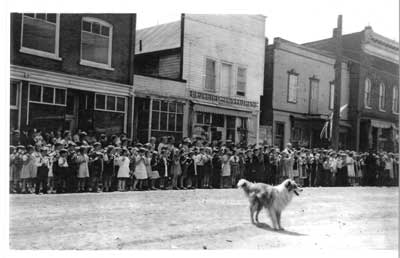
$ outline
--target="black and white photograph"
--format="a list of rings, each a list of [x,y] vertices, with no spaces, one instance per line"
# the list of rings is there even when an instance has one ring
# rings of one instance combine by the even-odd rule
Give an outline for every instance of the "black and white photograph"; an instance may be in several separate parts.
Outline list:
[[[9,254],[24,250],[47,250],[52,258],[67,250],[130,250],[193,250],[205,255],[213,250],[250,250],[277,251],[285,257],[287,251],[294,250],[297,257],[307,256],[308,252],[382,251],[389,257],[397,257],[399,244],[399,4],[396,0],[380,1],[288,1],[186,1],[148,1],[117,1],[107,1],[37,2],[8,1],[3,17],[6,38],[3,43],[4,85],[8,85],[2,97],[4,127],[3,168],[8,156],[9,172],[2,173],[2,245]]]

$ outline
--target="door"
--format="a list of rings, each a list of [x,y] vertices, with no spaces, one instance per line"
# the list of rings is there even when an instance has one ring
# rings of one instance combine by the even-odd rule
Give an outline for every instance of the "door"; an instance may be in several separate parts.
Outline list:
[[[231,96],[232,86],[232,65],[224,63],[222,63],[221,70],[221,91],[220,91],[223,96]]]
[[[67,128],[71,131],[77,129],[78,125],[78,114],[79,98],[78,96],[71,93],[67,93],[67,103],[65,119],[65,126],[66,130]]]
[[[309,113],[312,114],[318,114],[318,101],[319,87],[318,83],[319,84],[318,80],[313,79],[311,80],[310,81],[310,89],[309,108]]]
[[[283,150],[284,144],[284,128],[285,124],[282,122],[275,122],[275,134],[274,145],[278,146],[281,149],[279,150]]]

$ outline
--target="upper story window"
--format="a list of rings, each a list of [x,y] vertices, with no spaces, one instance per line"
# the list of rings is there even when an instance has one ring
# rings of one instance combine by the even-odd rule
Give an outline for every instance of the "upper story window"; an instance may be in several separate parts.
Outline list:
[[[237,78],[237,90],[236,94],[239,96],[245,96],[246,88],[246,81],[247,77],[246,75],[247,69],[242,67],[238,67]]]
[[[53,59],[60,60],[59,55],[59,33],[60,15],[53,13],[24,13],[22,16],[21,42],[21,46],[20,51],[24,53],[31,54]]]
[[[53,105],[57,105],[66,106],[66,89],[51,87],[53,86],[41,85],[43,84],[30,83],[29,86],[29,102],[36,103]]]
[[[216,61],[208,58],[206,58],[205,77],[205,89],[211,91],[216,91]]]
[[[393,90],[392,103],[392,109],[393,113],[399,113],[399,90],[397,86],[393,86]]]
[[[335,85],[332,81],[330,84],[329,93],[329,109],[333,110],[334,108],[334,101],[335,89]]]
[[[113,29],[112,25],[104,21],[95,18],[85,17],[82,19],[81,38],[81,60],[80,64],[100,68],[112,70],[111,66],[112,54],[112,33]]]
[[[365,81],[364,98],[364,107],[367,108],[371,108],[371,80],[367,78]]]
[[[293,103],[297,103],[297,97],[298,79],[298,74],[292,70],[288,72],[288,92],[287,101]]]
[[[382,83],[380,83],[379,88],[379,110],[381,111],[385,111],[385,90],[386,92],[385,85]]]

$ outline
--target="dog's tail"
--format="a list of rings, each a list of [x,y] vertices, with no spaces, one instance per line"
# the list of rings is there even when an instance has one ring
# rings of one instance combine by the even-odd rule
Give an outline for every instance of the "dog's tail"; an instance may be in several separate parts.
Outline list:
[[[248,195],[249,197],[250,191],[250,187],[252,184],[252,183],[244,179],[240,179],[238,183],[237,182],[237,187],[243,189],[247,197]]]

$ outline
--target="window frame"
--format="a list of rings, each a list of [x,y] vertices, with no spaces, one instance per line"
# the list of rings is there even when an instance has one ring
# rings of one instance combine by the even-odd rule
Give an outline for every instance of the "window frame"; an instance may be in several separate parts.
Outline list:
[[[372,81],[368,78],[367,77],[364,81],[364,108],[369,109],[371,109],[371,99],[372,85]],[[367,92],[367,85],[369,86],[369,90]],[[369,82],[369,84],[366,83]]]
[[[239,64],[237,68],[236,79],[236,93],[235,95],[239,97],[246,97],[247,85],[247,77],[248,79],[247,72],[248,70],[246,66],[240,65]],[[239,80],[239,69],[243,69],[245,70],[244,83],[245,86],[244,87],[243,95],[237,94],[241,91],[238,90]]]
[[[34,55],[59,61],[63,60],[62,59],[59,55],[59,49],[60,27],[60,14],[56,12],[56,21],[55,26],[56,24],[55,43],[55,49],[54,53],[52,53],[27,47],[23,46],[24,21],[25,18],[27,17],[30,19],[37,19],[36,16],[37,13],[34,13],[34,17],[27,16],[23,13],[21,15],[21,20],[20,47],[19,51],[22,53]],[[41,19],[38,19],[43,21],[44,22],[48,22]]]
[[[112,52],[113,30],[113,25],[103,20],[97,18],[84,16],[86,17],[82,17],[81,21],[80,34],[81,38],[80,39],[80,65],[103,69],[107,70],[114,71],[114,68],[112,66]],[[83,25],[84,21],[92,23],[91,24],[95,22],[100,24],[101,26],[105,26],[109,28],[109,39],[108,58],[108,62],[107,64],[94,62],[89,60],[83,59],[82,42],[82,37],[83,39],[82,33],[91,33],[93,32],[83,31]],[[99,34],[95,34],[105,38],[106,36]]]
[[[125,114],[127,110],[127,97],[125,96],[109,94],[97,93],[95,93],[94,100],[94,110],[97,111],[110,112],[121,113]],[[97,107],[97,96],[100,95],[101,95],[105,97],[104,109],[98,108]],[[113,97],[115,98],[115,102],[114,104],[115,110],[113,110],[107,109],[107,101],[108,97]],[[118,98],[123,98],[125,99],[124,106],[124,111],[118,111],[117,106],[118,108]]]
[[[67,88],[64,88],[46,84],[37,83],[33,82],[29,82],[28,85],[28,102],[31,103],[47,105],[59,106],[66,107],[67,105]],[[35,101],[30,99],[31,85],[40,86],[41,90],[41,94],[40,101]],[[53,102],[51,103],[47,102],[43,102],[43,89],[44,87],[53,88]],[[65,101],[64,99],[65,104],[63,104],[55,103],[56,99],[56,89],[64,90],[65,92]]]
[[[297,104],[298,92],[298,85],[299,81],[298,80],[299,74],[294,71],[294,69],[293,69],[289,71],[288,70],[287,89],[287,101],[288,103]],[[295,88],[295,100],[291,100],[289,99],[290,85],[290,77],[292,76],[296,76],[297,80],[297,82]]]
[[[183,133],[184,127],[183,121],[184,113],[184,106],[182,109],[182,112],[178,112],[178,104],[182,104],[183,106],[186,104],[184,103],[179,101],[173,100],[169,100],[157,98],[152,100],[152,106],[155,101],[159,102],[158,109],[151,108],[152,116],[153,120],[154,112],[158,112],[158,124],[157,128],[159,129],[154,129],[153,126],[153,121],[151,121],[152,125],[151,126],[151,131],[157,132],[174,133]],[[170,113],[175,115],[175,127],[174,125],[175,130],[173,131],[169,130],[169,117]],[[161,113],[165,113],[167,118],[166,125],[166,130],[161,130]],[[182,115],[182,126],[181,130],[177,130],[178,121],[177,117],[178,115]],[[162,107],[161,102],[163,101],[167,102],[167,109],[166,111],[162,110],[161,105]],[[170,105],[171,103],[175,103],[175,111],[170,111]]]
[[[399,88],[397,86],[393,86],[392,93],[393,94],[392,99],[392,112],[395,114],[399,114]],[[396,112],[396,108],[397,106],[397,110]]]
[[[20,93],[20,89],[21,81],[11,80],[10,81],[10,86],[15,83],[16,91],[16,103],[15,105],[11,105],[11,101],[9,105],[11,110],[17,110],[19,109],[20,99],[19,97]],[[10,94],[11,96],[11,92],[10,90]]]
[[[205,57],[204,70],[204,90],[210,92],[216,93],[217,91],[218,85],[218,76],[217,61],[216,59],[209,57]],[[215,65],[214,68],[214,89],[211,89],[206,87],[207,83],[207,60],[209,60],[213,61]]]
[[[385,110],[385,103],[386,91],[386,87],[384,83],[382,81],[379,85],[379,94],[378,105],[379,111],[383,112],[387,112]]]

